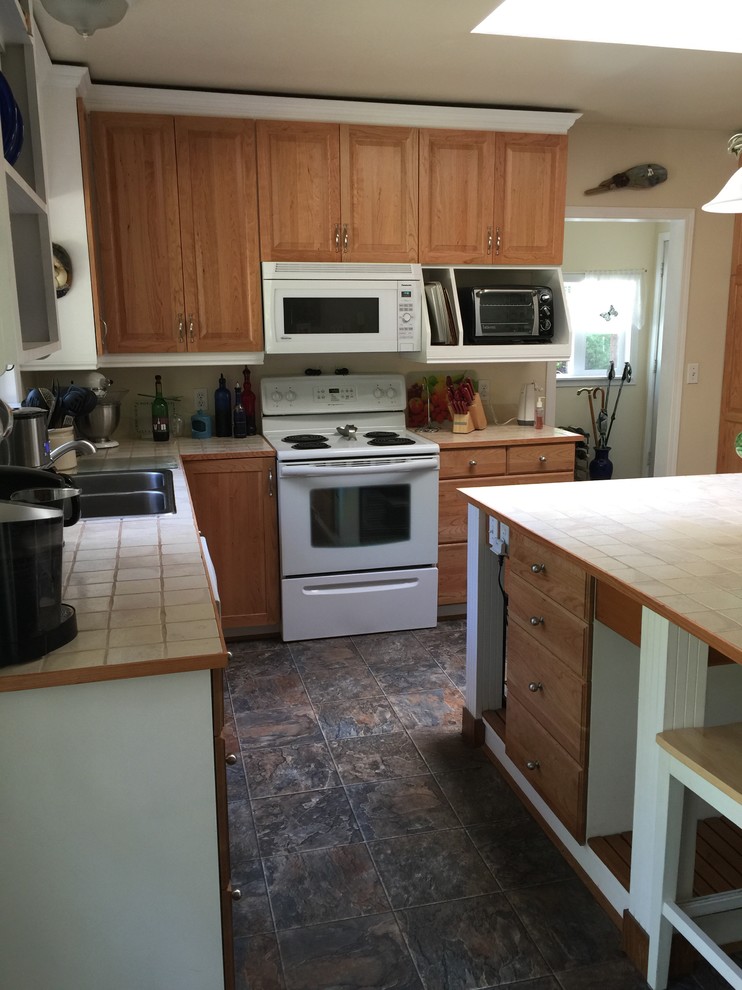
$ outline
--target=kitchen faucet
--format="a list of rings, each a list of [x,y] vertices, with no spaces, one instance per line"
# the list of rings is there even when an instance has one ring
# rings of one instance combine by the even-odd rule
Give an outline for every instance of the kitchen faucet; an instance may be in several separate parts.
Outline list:
[[[66,442],[53,450],[48,459],[41,467],[45,470],[53,467],[54,463],[66,453],[74,450],[78,453],[83,453],[96,454],[96,448],[93,443],[87,440],[78,439]]]

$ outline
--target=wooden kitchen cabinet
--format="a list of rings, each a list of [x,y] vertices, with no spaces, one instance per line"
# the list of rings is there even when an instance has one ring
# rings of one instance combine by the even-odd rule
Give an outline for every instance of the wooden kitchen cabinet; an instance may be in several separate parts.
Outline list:
[[[418,149],[416,129],[412,128],[278,121],[257,122],[259,201],[261,260],[333,262],[412,262],[417,260]]]
[[[742,471],[742,459],[736,455],[735,437],[742,431],[742,216],[736,216],[735,220],[732,261],[727,321],[717,454],[717,473],[733,473]]]
[[[420,262],[424,264],[515,264],[532,263],[560,265],[562,260],[566,180],[567,138],[563,135],[422,129],[420,133]]]
[[[280,617],[280,601],[278,559],[278,537],[274,454],[265,456],[199,457],[184,456],[183,463],[198,527],[207,542],[217,576],[223,629],[277,625]]]
[[[515,444],[472,439],[455,443],[448,447],[442,441],[440,455],[439,509],[439,582],[438,605],[462,604],[466,602],[467,503],[457,490],[463,487],[473,487],[567,481],[574,480],[574,442],[545,443],[537,441]]]
[[[257,192],[254,121],[108,112],[91,114],[92,161],[104,347],[108,353],[153,353],[255,351],[262,349],[262,321],[257,219]]]

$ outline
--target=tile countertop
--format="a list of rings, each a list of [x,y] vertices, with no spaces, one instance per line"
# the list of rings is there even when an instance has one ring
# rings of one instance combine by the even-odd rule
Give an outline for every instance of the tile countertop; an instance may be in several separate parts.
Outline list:
[[[537,430],[532,426],[520,426],[516,424],[488,425],[485,429],[463,434],[451,432],[450,428],[443,428],[438,432],[424,434],[443,448],[462,448],[485,444],[514,446],[521,444],[531,444],[535,442],[552,444],[561,441],[575,442],[584,440],[583,436],[559,428],[545,427]]]
[[[468,501],[516,529],[540,539],[556,551],[580,564],[589,574],[618,589],[715,648],[737,663],[742,663],[742,474],[715,475],[588,482],[570,482],[547,486],[535,485],[461,489]]]
[[[175,514],[85,520],[64,529],[64,577],[62,600],[76,608],[78,631],[76,639],[38,660],[14,666],[0,667],[0,692],[226,666],[226,651],[211,592],[180,457],[266,456],[274,451],[261,436],[244,439],[180,440],[157,444],[147,441],[122,441],[119,446],[78,458],[78,473],[132,468],[163,467],[172,468],[177,510]]]

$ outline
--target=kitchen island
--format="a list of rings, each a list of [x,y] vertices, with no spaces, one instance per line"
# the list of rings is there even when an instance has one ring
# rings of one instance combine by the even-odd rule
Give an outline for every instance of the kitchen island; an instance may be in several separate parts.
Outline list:
[[[463,731],[473,741],[484,741],[491,755],[623,929],[626,952],[646,972],[651,892],[658,870],[653,831],[659,779],[657,733],[666,729],[742,722],[742,476],[722,475],[534,486],[461,489],[469,503],[467,688]],[[703,820],[709,808],[692,807],[693,817]],[[619,864],[621,842],[628,850]]]
[[[241,441],[133,441],[79,460],[78,472],[151,467],[172,469],[176,502],[175,514],[87,519],[65,529],[63,601],[75,606],[79,632],[69,644],[33,662],[0,668],[0,874],[4,878],[0,895],[0,984],[4,987],[53,987],[57,990],[177,986],[179,990],[229,987],[232,976],[229,864],[226,824],[225,762],[228,742],[224,728],[222,675],[228,659],[216,602],[182,467],[183,457],[272,457],[272,450],[260,436]]]

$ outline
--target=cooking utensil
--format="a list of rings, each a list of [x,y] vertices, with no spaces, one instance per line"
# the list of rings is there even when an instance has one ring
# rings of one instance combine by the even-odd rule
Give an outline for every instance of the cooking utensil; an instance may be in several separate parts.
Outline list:
[[[117,442],[110,440],[119,423],[121,411],[120,403],[116,400],[106,402],[99,402],[90,412],[78,416],[75,421],[76,428],[82,436],[100,446],[117,446]]]
[[[347,439],[355,438],[357,431],[357,427],[351,424],[347,424],[343,427],[337,427],[336,432]]]

